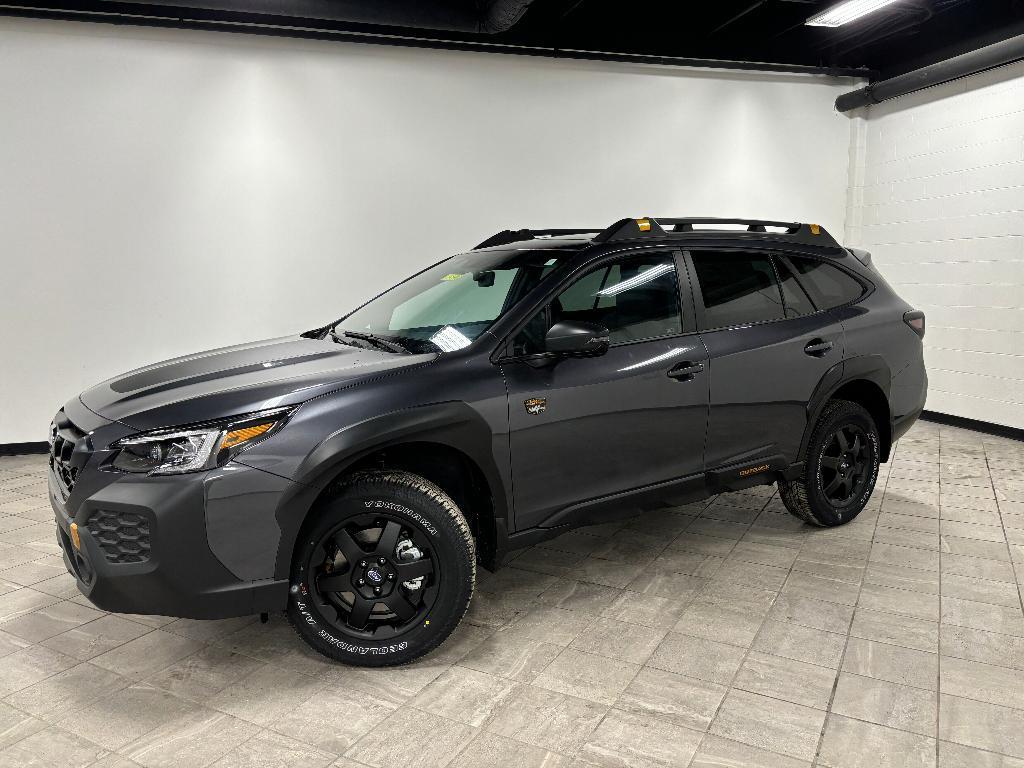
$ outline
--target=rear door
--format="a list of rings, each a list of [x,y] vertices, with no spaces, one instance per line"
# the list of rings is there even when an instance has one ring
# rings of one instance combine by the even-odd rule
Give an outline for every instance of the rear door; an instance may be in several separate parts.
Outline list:
[[[678,252],[654,249],[606,260],[570,284],[513,337],[510,356],[501,362],[509,394],[509,418],[516,528],[520,530],[541,525],[549,526],[594,519],[594,502],[613,495],[690,476],[701,477],[708,401],[706,354],[695,327],[690,291]],[[610,329],[611,347],[602,356],[544,359],[543,336],[553,323],[569,319],[597,322]],[[629,499],[599,514],[630,511]]]
[[[827,370],[843,360],[843,327],[832,311],[817,307],[805,285],[795,277],[793,264],[782,256],[758,250],[694,250],[688,254],[694,279],[701,336],[709,356],[710,408],[705,462],[709,470],[736,465],[771,463],[773,468],[796,461],[807,418],[807,403]]]

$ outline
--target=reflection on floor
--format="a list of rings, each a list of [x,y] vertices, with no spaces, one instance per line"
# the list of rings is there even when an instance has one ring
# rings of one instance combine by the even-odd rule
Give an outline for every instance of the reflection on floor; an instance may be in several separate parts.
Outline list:
[[[1024,766],[1024,629],[1020,589],[1024,579],[1024,444],[921,422],[900,442],[869,507],[855,522],[835,530],[810,529],[785,513],[772,487],[718,497],[713,501],[574,532],[521,553],[496,575],[483,574],[467,620],[448,643],[428,658],[403,669],[363,671],[332,664],[310,653],[282,619],[207,622],[103,614],[79,596],[57,553],[45,492],[43,456],[0,458],[0,766],[380,766],[776,766],[1004,768]]]

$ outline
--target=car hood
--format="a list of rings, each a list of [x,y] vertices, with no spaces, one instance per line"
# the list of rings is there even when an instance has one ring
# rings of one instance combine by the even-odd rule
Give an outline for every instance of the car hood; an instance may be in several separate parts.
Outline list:
[[[138,430],[146,430],[195,423],[298,403],[372,377],[429,363],[436,359],[436,354],[398,354],[301,337],[284,337],[209,351],[166,361],[132,371],[99,384],[79,395],[81,402],[94,413]]]

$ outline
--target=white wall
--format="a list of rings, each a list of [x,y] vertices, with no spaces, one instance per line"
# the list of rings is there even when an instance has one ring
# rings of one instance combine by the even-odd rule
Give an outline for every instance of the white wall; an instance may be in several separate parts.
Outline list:
[[[0,18],[0,443],[43,440],[54,410],[83,388],[127,369],[190,351],[308,329],[326,321],[416,269],[507,227],[603,226],[625,215],[728,215],[818,221],[838,234],[844,228],[849,120],[833,112],[832,100],[854,83],[822,78],[714,73],[229,35]]]
[[[867,108],[856,120],[852,153],[854,157],[847,243],[868,248],[885,275],[902,296],[927,312],[926,359],[930,380],[928,410],[1024,428],[1024,64],[1018,64]]]

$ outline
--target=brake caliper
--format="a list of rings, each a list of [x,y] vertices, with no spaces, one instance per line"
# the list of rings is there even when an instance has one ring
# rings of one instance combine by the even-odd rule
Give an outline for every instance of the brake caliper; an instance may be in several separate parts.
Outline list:
[[[414,544],[411,540],[406,538],[401,540],[397,543],[395,553],[398,560],[402,562],[413,562],[422,558],[423,554]],[[407,590],[414,591],[420,589],[425,577],[421,576],[401,583]]]

